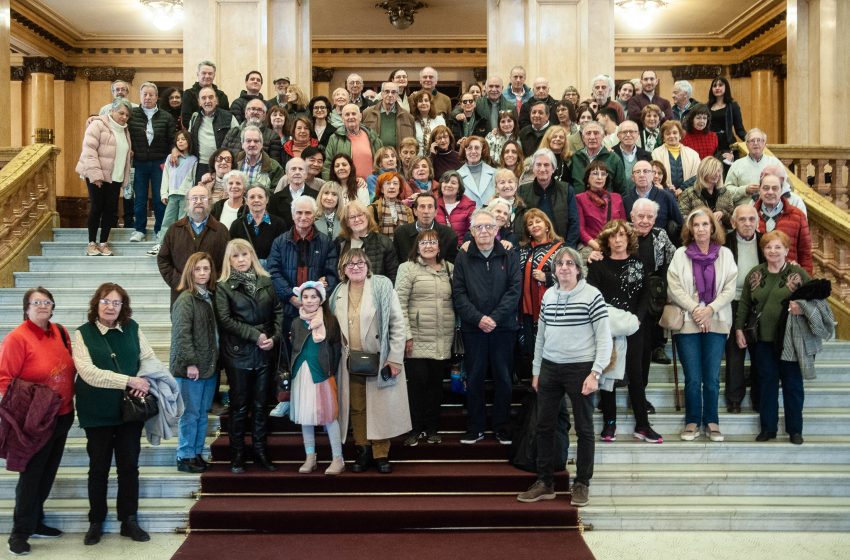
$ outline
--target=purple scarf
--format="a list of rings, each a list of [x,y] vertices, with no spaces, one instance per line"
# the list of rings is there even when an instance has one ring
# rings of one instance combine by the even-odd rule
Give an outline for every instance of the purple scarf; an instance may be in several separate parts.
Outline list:
[[[692,242],[686,249],[685,254],[691,259],[694,278],[700,303],[707,305],[713,302],[716,296],[715,268],[714,264],[719,255],[721,246],[715,242],[710,242],[708,253],[704,255],[695,242]]]

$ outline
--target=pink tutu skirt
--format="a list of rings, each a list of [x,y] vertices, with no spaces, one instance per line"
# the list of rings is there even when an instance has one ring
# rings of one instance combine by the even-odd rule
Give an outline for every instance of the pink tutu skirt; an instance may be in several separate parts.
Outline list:
[[[291,401],[290,418],[296,424],[319,426],[329,424],[338,418],[338,405],[336,379],[332,376],[326,380],[319,383],[314,382],[309,368],[305,360],[299,369],[291,388]]]

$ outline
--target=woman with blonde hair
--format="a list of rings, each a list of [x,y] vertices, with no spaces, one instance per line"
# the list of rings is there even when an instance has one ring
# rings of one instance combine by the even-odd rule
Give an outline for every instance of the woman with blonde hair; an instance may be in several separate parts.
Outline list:
[[[732,194],[723,187],[723,164],[716,157],[710,156],[700,162],[696,174],[696,181],[692,189],[685,189],[679,197],[678,202],[682,215],[687,216],[695,209],[702,206],[709,208],[719,222],[727,229],[732,228],[731,219],[735,206]]]
[[[370,196],[374,196],[378,176],[387,172],[394,172],[399,171],[399,160],[397,150],[392,146],[382,146],[374,153],[372,173],[366,179]]]
[[[227,375],[230,388],[231,412],[229,432],[231,456],[231,472],[238,474],[245,473],[245,424],[250,403],[253,410],[252,444],[254,464],[268,471],[276,471],[275,465],[268,459],[266,446],[267,430],[265,406],[270,385],[271,368],[274,361],[273,348],[283,342],[283,310],[268,272],[261,266],[252,245],[247,240],[233,239],[227,245],[215,296],[215,308],[219,329],[221,356]]]
[[[552,177],[563,182],[569,182],[570,174],[569,164],[572,154],[568,145],[568,133],[566,129],[559,125],[551,125],[547,129],[542,138],[538,148],[549,148],[556,156],[557,164]]]
[[[340,186],[332,181],[328,181],[321,188],[317,196],[317,200],[319,208],[315,218],[315,223],[316,229],[325,234],[330,238],[334,239],[339,235],[341,228],[341,213],[344,206],[342,202],[342,198]]]
[[[371,269],[375,274],[380,274],[389,278],[394,282],[398,266],[398,258],[391,238],[381,233],[380,229],[368,208],[358,201],[352,201],[343,207],[341,214],[339,236],[335,238],[334,242],[337,248],[337,254],[341,256],[352,248],[362,248],[370,259]]]
[[[287,87],[286,94],[287,102],[286,106],[289,114],[292,119],[299,117],[310,117],[310,112],[307,106],[308,104],[308,99],[302,89],[297,84],[291,84]]]

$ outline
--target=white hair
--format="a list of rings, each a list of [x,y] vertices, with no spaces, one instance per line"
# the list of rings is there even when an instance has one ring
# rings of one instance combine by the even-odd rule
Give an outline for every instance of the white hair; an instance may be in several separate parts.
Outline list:
[[[293,219],[295,216],[296,208],[300,203],[305,202],[309,202],[312,211],[315,216],[318,210],[318,205],[317,200],[312,197],[308,195],[300,195],[293,200],[291,204],[291,212]]]
[[[242,131],[240,135],[240,139],[244,144],[246,133],[250,131],[254,131],[258,133],[262,142],[263,138],[261,129],[255,125],[246,125]]]
[[[660,207],[658,203],[650,199],[646,198],[638,198],[634,203],[632,207],[631,215],[633,216],[642,209],[651,210],[656,217],[657,217]]]
[[[608,87],[609,95],[615,91],[615,84],[614,80],[611,76],[604,74],[599,74],[592,79],[591,86],[591,91],[597,81],[605,81]]]
[[[540,148],[534,152],[531,158],[532,166],[538,158],[542,157],[546,157],[549,161],[552,164],[553,168],[557,168],[557,160],[554,154],[551,149],[547,148]]]
[[[689,98],[692,96],[693,88],[689,81],[684,80],[674,82],[674,88],[677,88],[685,92]]]
[[[763,138],[766,144],[767,142],[767,134],[759,128],[753,127],[747,133],[745,137],[745,142],[750,140],[752,136],[756,134],[760,134]]]
[[[147,81],[143,83],[142,83],[139,89],[140,94],[142,94],[144,89],[147,88],[153,88],[157,96],[158,94],[158,88],[156,84],[152,82],[148,81]]]

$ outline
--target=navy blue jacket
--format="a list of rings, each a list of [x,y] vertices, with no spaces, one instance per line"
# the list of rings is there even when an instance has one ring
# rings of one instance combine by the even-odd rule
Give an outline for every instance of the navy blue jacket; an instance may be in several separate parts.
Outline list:
[[[489,257],[485,258],[475,243],[471,243],[467,251],[460,251],[455,262],[452,285],[454,308],[461,321],[461,330],[469,332],[480,332],[479,323],[482,317],[486,315],[492,318],[497,324],[496,331],[514,331],[518,329],[517,310],[521,293],[521,274],[518,254],[516,250],[506,251],[500,243],[496,242]]]
[[[291,229],[275,239],[267,260],[267,268],[272,278],[277,296],[284,305],[284,317],[295,318],[298,314],[297,309],[290,304],[290,299],[293,295],[293,289],[296,285],[298,256],[298,248],[296,243],[293,239],[293,230]],[[338,282],[337,269],[337,263],[338,257],[336,248],[328,236],[318,231],[314,226],[313,238],[311,242],[308,269],[308,279],[317,280],[324,276],[328,284],[326,292],[331,293]]]
[[[647,197],[651,200],[656,202],[659,206],[658,214],[655,222],[655,226],[666,230],[669,234],[672,228],[668,227],[670,221],[678,225],[675,229],[679,229],[683,223],[683,218],[675,197],[671,192],[660,189],[653,185]],[[634,204],[639,197],[633,187],[623,198],[624,205],[627,217],[631,221],[631,211]],[[674,243],[676,243],[675,239],[671,237]]]

